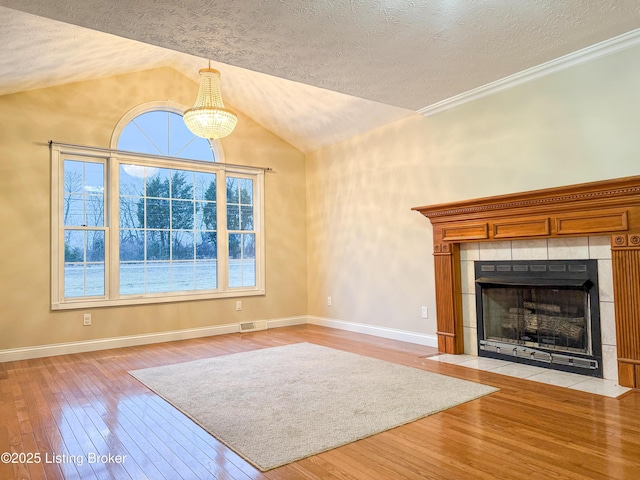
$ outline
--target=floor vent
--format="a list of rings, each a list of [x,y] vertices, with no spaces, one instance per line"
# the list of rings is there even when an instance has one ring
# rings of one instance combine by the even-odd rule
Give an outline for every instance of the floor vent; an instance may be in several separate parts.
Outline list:
[[[240,333],[250,332],[263,330],[267,330],[267,320],[259,320],[261,321],[247,322],[239,323],[240,327]]]

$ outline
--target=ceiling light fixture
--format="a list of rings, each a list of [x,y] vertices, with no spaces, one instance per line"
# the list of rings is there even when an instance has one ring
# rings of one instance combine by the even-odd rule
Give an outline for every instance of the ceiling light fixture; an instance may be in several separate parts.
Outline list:
[[[236,114],[232,111],[225,108],[222,99],[220,87],[220,71],[211,68],[209,60],[209,68],[204,68],[199,70],[199,78],[200,76],[198,95],[194,106],[184,112],[183,117],[185,123],[189,130],[197,136],[209,139],[217,139],[222,138],[230,134],[234,129],[238,121]]]

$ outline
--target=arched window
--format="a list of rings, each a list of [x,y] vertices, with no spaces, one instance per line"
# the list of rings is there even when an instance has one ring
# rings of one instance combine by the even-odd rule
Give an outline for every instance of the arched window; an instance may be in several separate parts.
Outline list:
[[[59,144],[51,144],[53,177],[52,186],[52,308],[82,308],[93,306],[136,304],[264,294],[264,233],[261,227],[263,214],[264,169],[223,163],[221,144],[192,135],[181,118],[185,107],[169,102],[157,102],[136,107],[123,116],[114,129],[109,149]]]
[[[195,135],[187,128],[183,120],[182,113],[187,108],[173,102],[150,102],[135,107],[124,115],[115,127],[111,142],[111,149],[170,157],[213,162],[222,162],[222,149],[218,142],[202,138]]]

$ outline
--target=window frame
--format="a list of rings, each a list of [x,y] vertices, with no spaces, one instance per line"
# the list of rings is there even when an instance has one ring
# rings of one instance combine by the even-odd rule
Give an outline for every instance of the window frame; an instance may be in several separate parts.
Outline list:
[[[265,295],[265,243],[263,223],[264,219],[264,169],[260,168],[212,162],[157,156],[90,147],[70,146],[52,143],[50,147],[52,167],[51,212],[51,310],[160,303],[261,295]],[[120,163],[130,163],[161,168],[202,171],[217,174],[217,224],[218,228],[217,285],[216,290],[169,292],[119,295],[120,260],[119,249],[119,216],[120,212],[119,189]],[[105,169],[105,293],[104,297],[64,297],[64,235],[65,227],[62,223],[64,203],[64,160],[72,160],[104,163]],[[228,287],[228,262],[229,258],[226,204],[226,175],[237,175],[254,179],[254,220],[256,232],[255,262],[256,274],[256,285],[251,287]]]
[[[105,191],[103,194],[103,205],[104,209],[102,226],[64,226],[65,190],[64,161],[59,165],[52,165],[52,172],[56,172],[59,180],[58,188],[60,201],[57,204],[52,202],[52,222],[56,220],[58,227],[57,231],[52,231],[52,254],[54,246],[58,247],[57,254],[62,257],[62,269],[60,273],[62,280],[55,286],[57,294],[64,299],[64,279],[65,233],[68,231],[81,231],[85,232],[94,231],[103,231],[105,240],[104,263],[105,272],[104,293],[103,295],[76,297],[96,301],[104,300],[108,295],[108,290],[110,275],[109,267],[110,249],[107,240],[109,238],[108,213],[109,206],[107,196],[107,181],[108,177],[107,164],[102,157],[88,157],[71,154],[65,160],[76,161],[87,163],[95,163],[103,166],[103,183]],[[54,286],[52,281],[52,296]]]
[[[237,180],[248,179],[252,180],[253,188],[252,195],[254,218],[252,229],[244,229],[239,224],[237,229],[230,229],[228,223],[228,218],[225,218],[225,239],[228,245],[229,239],[230,235],[234,234],[239,235],[249,235],[253,234],[256,239],[256,246],[257,244],[257,237],[260,231],[259,219],[255,219],[256,201],[258,190],[255,179],[248,175],[235,172],[235,174],[231,176]],[[226,178],[225,176],[225,216],[227,216],[228,210],[228,205]],[[231,287],[227,278],[227,284],[229,289],[236,290],[246,288],[242,286]],[[231,264],[231,254],[227,244],[227,261]],[[228,263],[225,268],[228,276],[230,270],[230,266]],[[241,200],[239,197],[237,205],[241,208],[242,206]],[[256,263],[258,253],[256,248]],[[239,260],[243,261],[243,257]]]

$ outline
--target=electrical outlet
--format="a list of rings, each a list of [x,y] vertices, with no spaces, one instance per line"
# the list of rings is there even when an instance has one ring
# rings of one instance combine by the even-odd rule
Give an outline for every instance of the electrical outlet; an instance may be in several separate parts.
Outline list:
[[[421,310],[421,314],[422,318],[427,319],[428,317],[428,310],[427,306],[422,306]]]
[[[92,315],[90,314],[84,314],[83,317],[83,325],[86,326],[90,326],[92,323]]]
[[[237,302],[236,300],[236,311],[241,311],[242,309],[242,301],[238,300]]]
[[[328,296],[327,299],[327,305],[330,306],[332,305],[332,300],[331,296]]]

